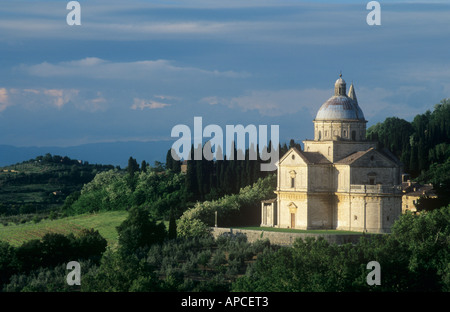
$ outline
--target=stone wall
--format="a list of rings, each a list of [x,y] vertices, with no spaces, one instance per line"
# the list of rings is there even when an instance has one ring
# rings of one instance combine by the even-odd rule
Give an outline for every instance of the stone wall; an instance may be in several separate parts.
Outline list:
[[[326,240],[331,243],[339,244],[352,243],[357,243],[362,236],[370,236],[370,234],[324,234],[302,233],[297,233],[279,232],[259,230],[250,230],[227,228],[212,227],[212,233],[215,238],[225,233],[228,233],[228,235],[237,235],[241,234],[246,235],[248,242],[254,242],[261,239],[269,239],[272,245],[290,246],[294,243],[295,239],[300,238],[304,239],[307,237],[322,237]]]

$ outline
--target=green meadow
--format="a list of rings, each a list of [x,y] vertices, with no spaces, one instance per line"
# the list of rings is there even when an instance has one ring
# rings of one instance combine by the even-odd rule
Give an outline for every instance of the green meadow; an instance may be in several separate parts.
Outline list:
[[[93,228],[98,231],[107,241],[109,246],[113,248],[117,246],[118,238],[116,227],[127,218],[128,211],[109,211],[90,214],[85,214],[53,220],[46,219],[38,223],[29,222],[17,225],[12,224],[5,226],[0,224],[0,241],[5,241],[14,246],[20,246],[23,242],[35,239],[40,239],[47,233],[55,233],[66,234],[79,232],[83,229],[88,229]]]

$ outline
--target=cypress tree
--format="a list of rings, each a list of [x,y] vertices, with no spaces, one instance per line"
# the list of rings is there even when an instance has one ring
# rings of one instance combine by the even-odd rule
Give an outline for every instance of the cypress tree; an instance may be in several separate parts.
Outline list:
[[[174,165],[174,161],[173,158],[171,154],[171,149],[169,149],[166,155],[166,162],[165,166],[167,170],[173,170],[174,168],[173,169]]]
[[[141,164],[141,171],[145,173],[147,172],[147,164],[145,160],[143,160]]]
[[[191,152],[190,150],[191,157],[187,161],[187,169],[185,177],[185,182],[186,192],[189,200],[197,200],[198,198],[198,194],[197,175],[196,177],[197,171],[196,169],[197,163],[194,159],[194,149],[192,145],[191,147]]]
[[[139,166],[136,160],[130,156],[129,160],[128,161],[128,165],[127,170],[128,174],[132,177],[134,177],[135,171],[136,173],[139,169]]]
[[[172,165],[172,170],[176,173],[180,173],[181,171],[181,161],[175,160],[173,160]]]
[[[139,170],[139,166],[136,160],[130,156],[129,160],[128,161],[127,171],[128,173],[128,183],[131,189],[134,191],[135,185],[136,184],[135,173]]]

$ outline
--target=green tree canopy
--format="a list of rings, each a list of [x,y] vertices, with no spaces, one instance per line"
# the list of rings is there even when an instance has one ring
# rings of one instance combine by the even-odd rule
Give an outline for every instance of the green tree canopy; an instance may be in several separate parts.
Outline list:
[[[391,235],[372,235],[361,239],[359,243],[355,245],[349,244],[339,245],[327,243],[323,238],[316,239],[310,238],[297,240],[291,248],[283,248],[274,253],[262,254],[257,260],[254,265],[249,267],[245,276],[238,279],[233,285],[233,291],[255,291],[262,292],[273,291],[314,292],[333,291],[450,291],[450,206],[417,215],[407,214],[402,216],[395,224]],[[376,261],[380,264],[381,272],[381,285],[369,286],[365,280],[369,272],[366,266],[370,261]]]
[[[122,222],[117,228],[119,236],[119,248],[126,253],[134,253],[139,248],[149,247],[156,243],[160,243],[166,238],[166,230],[163,223],[158,223],[150,218],[148,210],[142,207],[132,207],[129,212],[127,219]]]

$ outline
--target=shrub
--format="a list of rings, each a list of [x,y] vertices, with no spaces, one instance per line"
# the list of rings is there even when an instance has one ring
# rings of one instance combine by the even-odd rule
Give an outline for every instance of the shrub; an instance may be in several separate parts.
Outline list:
[[[197,237],[202,237],[206,236],[211,235],[211,230],[210,229],[205,223],[198,219],[182,218],[181,220],[180,218],[177,228],[177,236],[180,237],[188,238]]]
[[[205,227],[210,227],[214,225],[214,217],[216,210],[219,217],[219,226],[227,226],[241,222],[242,219],[249,219],[247,218],[242,218],[242,213],[245,212],[247,213],[259,207],[261,200],[267,199],[273,197],[273,193],[276,183],[276,179],[275,175],[271,175],[263,179],[260,179],[252,185],[241,189],[239,194],[227,195],[217,200],[211,201],[197,202],[194,207],[184,212],[179,221],[178,226],[178,235],[196,235],[198,231],[203,232]]]
[[[261,253],[266,249],[271,247],[270,240],[266,238],[267,239],[262,240],[258,240],[252,243],[252,252],[256,254]]]
[[[201,266],[206,266],[209,262],[211,258],[212,254],[210,250],[204,250],[198,254],[197,260],[198,264],[203,265]]]
[[[226,256],[224,252],[220,250],[218,250],[212,255],[211,260],[212,267],[213,266],[217,268],[227,263]]]

